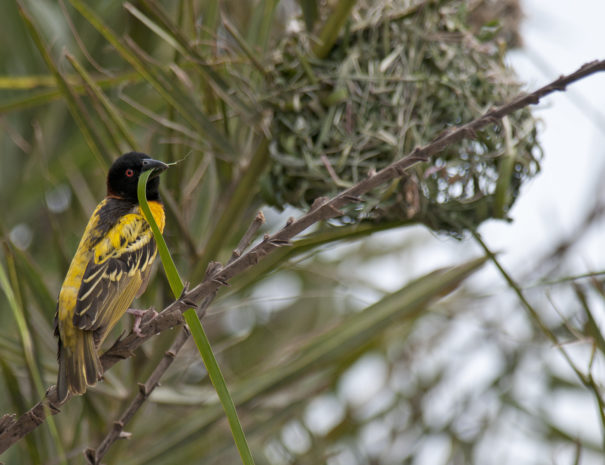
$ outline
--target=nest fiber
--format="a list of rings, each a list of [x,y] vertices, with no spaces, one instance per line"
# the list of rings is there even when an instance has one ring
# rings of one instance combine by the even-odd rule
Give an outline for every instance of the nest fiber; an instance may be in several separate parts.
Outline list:
[[[445,130],[477,118],[493,107],[508,101],[520,92],[520,85],[502,60],[506,46],[497,33],[498,27],[493,21],[485,28],[470,27],[466,2],[426,2],[420,6],[411,6],[402,1],[386,1],[374,6],[361,6],[352,15],[353,21],[325,59],[310,59],[309,45],[313,39],[299,34],[288,38],[284,54],[276,61],[271,92],[274,107],[273,136],[271,147],[272,165],[263,189],[269,202],[281,208],[287,204],[304,208],[321,196],[330,196],[410,153],[415,147],[427,144]],[[477,133],[476,137],[450,146],[427,163],[415,167],[404,177],[367,195],[363,204],[349,209],[342,222],[382,221],[421,222],[433,229],[457,234],[490,218],[506,218],[523,182],[538,172],[540,151],[536,137],[536,121],[526,108]]]

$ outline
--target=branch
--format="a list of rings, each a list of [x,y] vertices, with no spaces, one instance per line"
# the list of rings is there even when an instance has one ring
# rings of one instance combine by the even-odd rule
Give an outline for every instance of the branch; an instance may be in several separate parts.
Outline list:
[[[132,418],[158,385],[161,378],[172,363],[176,357],[178,353],[189,339],[190,334],[185,325],[178,335],[169,349],[154,370],[145,383],[138,385],[138,393],[125,410],[118,420],[113,423],[113,427],[107,434],[96,449],[87,449],[84,453],[89,464],[100,464],[102,459],[116,439],[130,438],[130,433],[124,431],[124,427]],[[210,302],[208,298],[208,303],[201,308],[202,312],[197,312],[200,317],[204,314]]]
[[[308,212],[296,220],[290,219],[282,229],[271,236],[267,235],[257,246],[229,263],[224,268],[216,267],[201,283],[165,308],[155,319],[142,324],[141,329],[142,337],[132,334],[116,342],[101,358],[103,369],[107,370],[121,359],[131,357],[136,349],[150,337],[169,328],[183,324],[182,313],[191,305],[187,302],[203,303],[207,298],[209,302],[221,286],[225,285],[234,277],[252,267],[275,249],[290,244],[290,240],[318,221],[331,219],[342,214],[338,208],[354,202],[360,202],[363,194],[402,175],[411,167],[421,162],[427,162],[431,157],[449,145],[466,138],[474,138],[476,131],[490,124],[496,123],[506,115],[532,104],[537,104],[545,96],[558,91],[564,91],[568,85],[592,74],[605,70],[605,59],[584,64],[577,71],[559,78],[529,94],[520,96],[508,103],[488,112],[481,117],[459,127],[450,129],[425,146],[416,148],[407,156],[354,185],[331,199],[320,198],[315,201]],[[12,445],[44,422],[47,415],[59,413],[55,385],[48,389],[44,399],[27,412],[16,419],[8,413],[0,419],[0,454]]]
[[[128,423],[159,384],[161,378],[170,366],[191,335],[187,326],[185,326],[147,380],[144,384],[139,384],[139,391],[118,420],[113,423],[113,427],[107,434],[96,449],[87,449],[84,453],[89,464],[98,465],[114,442],[118,439],[130,437],[130,433],[124,431],[124,426]],[[262,212],[258,212],[255,218],[233,252],[230,262],[234,260],[242,254],[249,245],[260,227],[266,221]],[[206,297],[200,306],[194,305],[197,314],[200,319],[204,316],[207,309],[214,298],[215,294]],[[212,261],[206,272],[206,277],[211,276],[220,265]]]

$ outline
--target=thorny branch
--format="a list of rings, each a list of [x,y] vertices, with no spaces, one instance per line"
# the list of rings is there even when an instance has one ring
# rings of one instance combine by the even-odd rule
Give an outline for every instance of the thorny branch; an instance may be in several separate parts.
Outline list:
[[[295,220],[289,220],[283,228],[273,235],[267,236],[251,250],[232,261],[224,267],[214,267],[202,282],[165,308],[156,318],[141,325],[142,337],[132,334],[116,342],[101,358],[103,369],[107,370],[120,360],[131,357],[135,349],[152,336],[166,329],[183,324],[182,312],[189,308],[188,302],[201,303],[207,300],[208,304],[221,286],[225,285],[235,276],[252,267],[275,249],[289,244],[291,239],[318,221],[330,219],[341,215],[339,208],[349,203],[360,202],[362,195],[383,184],[402,175],[411,167],[418,163],[429,161],[431,157],[449,145],[466,138],[474,138],[476,131],[486,126],[499,122],[504,116],[532,104],[537,104],[545,96],[558,91],[564,91],[568,85],[592,74],[605,70],[605,60],[597,60],[583,65],[573,73],[561,77],[529,94],[520,96],[508,103],[490,111],[481,117],[461,126],[449,130],[439,136],[426,146],[416,148],[407,156],[376,173],[371,174],[363,180],[331,199],[323,198],[317,199],[306,214]],[[13,414],[4,415],[0,420],[0,454],[12,445],[44,422],[47,415],[59,413],[55,385],[48,389],[44,399],[18,418]]]

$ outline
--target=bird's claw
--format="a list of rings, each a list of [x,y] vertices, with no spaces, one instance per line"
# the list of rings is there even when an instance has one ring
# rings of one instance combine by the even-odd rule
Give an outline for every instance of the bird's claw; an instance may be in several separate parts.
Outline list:
[[[157,317],[158,313],[152,308],[147,310],[135,309],[128,309],[126,312],[134,316],[135,320],[134,321],[132,330],[139,338],[144,336],[140,328],[141,323],[143,318],[151,313],[151,318],[147,319],[150,321]]]

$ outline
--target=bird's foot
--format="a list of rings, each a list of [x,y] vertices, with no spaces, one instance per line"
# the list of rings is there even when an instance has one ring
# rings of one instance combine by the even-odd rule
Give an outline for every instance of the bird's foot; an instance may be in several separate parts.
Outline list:
[[[135,319],[133,325],[132,331],[139,337],[143,337],[140,327],[143,317],[150,314],[152,318],[149,318],[149,321],[155,318],[159,314],[152,308],[147,310],[135,309],[129,308],[126,312],[134,316]]]

